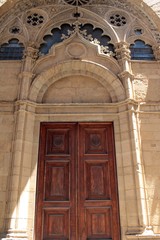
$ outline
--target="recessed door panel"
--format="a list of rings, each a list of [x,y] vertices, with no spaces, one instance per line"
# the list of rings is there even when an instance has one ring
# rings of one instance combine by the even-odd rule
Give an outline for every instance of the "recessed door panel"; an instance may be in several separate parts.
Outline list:
[[[97,162],[91,161],[87,161],[85,164],[85,174],[84,178],[85,184],[85,188],[86,200],[95,200],[100,199],[98,200],[110,199],[110,182],[108,164],[107,160],[106,162],[97,161],[99,162]]]
[[[86,239],[104,239],[109,240],[107,239],[112,239],[112,211],[110,207],[106,208],[107,207],[98,208],[94,207],[96,208],[90,208],[86,209],[87,228],[87,232],[88,238]]]
[[[46,175],[45,184],[45,200],[48,201],[67,201],[69,200],[70,190],[70,181],[69,183],[70,175],[70,171],[69,167],[70,163],[68,162],[57,162],[59,163],[51,162],[47,162],[46,164],[46,168],[45,177]]]
[[[43,239],[45,240],[52,239],[63,239],[68,240],[69,238],[69,231],[70,225],[69,227],[70,222],[69,215],[69,209],[48,209],[44,210],[44,217],[43,219],[45,224],[43,226]]]

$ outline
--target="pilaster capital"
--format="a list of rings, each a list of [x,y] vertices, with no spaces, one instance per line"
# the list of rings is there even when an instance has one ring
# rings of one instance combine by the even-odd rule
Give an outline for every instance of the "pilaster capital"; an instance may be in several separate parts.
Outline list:
[[[130,45],[128,43],[124,42],[120,42],[116,44],[116,48],[115,50],[117,59],[120,60],[125,59],[130,60],[131,56],[130,58],[130,51],[129,47]]]
[[[27,58],[28,57],[34,60],[36,60],[38,58],[39,44],[34,42],[29,42],[25,52],[24,53],[24,58]]]

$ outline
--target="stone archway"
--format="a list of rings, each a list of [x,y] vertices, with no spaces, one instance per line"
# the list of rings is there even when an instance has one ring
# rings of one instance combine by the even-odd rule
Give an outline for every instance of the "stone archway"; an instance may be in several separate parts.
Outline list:
[[[29,100],[36,102],[41,103],[44,95],[47,90],[52,84],[61,79],[66,77],[73,76],[83,76],[91,78],[97,80],[109,93],[111,100],[112,103],[124,100],[125,98],[125,91],[123,86],[121,82],[110,70],[103,66],[92,62],[76,60],[71,60],[66,62],[60,63],[38,75],[31,85],[29,96]]]

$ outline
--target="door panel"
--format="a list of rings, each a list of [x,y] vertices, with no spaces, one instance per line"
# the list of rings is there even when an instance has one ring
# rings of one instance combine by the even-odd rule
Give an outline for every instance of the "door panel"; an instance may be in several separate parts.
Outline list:
[[[111,212],[111,208],[107,207],[105,207],[99,208],[88,208],[86,212],[87,226],[88,239],[112,239],[112,230],[111,217],[112,219]]]
[[[45,200],[48,201],[69,201],[69,191],[70,187],[69,176],[70,171],[69,168],[69,162],[66,163],[66,162],[55,163],[51,162],[46,162],[45,177],[46,175],[45,182]]]
[[[81,239],[88,239],[92,240],[99,239],[106,239],[104,240],[112,239],[116,240],[119,239],[119,231],[115,231],[116,227],[117,226],[113,226],[113,220],[116,219],[116,225],[119,226],[118,219],[118,214],[116,176],[115,162],[114,151],[114,142],[112,125],[107,123],[103,124],[87,123],[79,123],[79,146],[80,152],[78,160],[79,175],[78,182],[80,191],[78,197],[79,195],[79,214],[81,214],[80,225],[80,230],[79,234]]]
[[[117,192],[116,172],[115,167],[114,145],[113,130],[112,123],[41,123],[40,145],[38,170],[37,193],[35,237],[36,240],[54,240],[58,239],[65,240],[94,240],[98,239],[105,240],[120,240],[119,223],[119,218]]]
[[[101,200],[110,199],[110,190],[109,185],[110,187],[109,180],[109,175],[108,162],[101,162],[99,161],[95,163],[96,162],[90,161],[86,161],[85,164],[84,180],[85,186],[85,192],[86,200]]]

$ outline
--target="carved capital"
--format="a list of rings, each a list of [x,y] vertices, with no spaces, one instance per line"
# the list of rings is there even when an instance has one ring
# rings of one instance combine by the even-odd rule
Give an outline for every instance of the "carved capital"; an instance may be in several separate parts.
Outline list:
[[[129,47],[130,45],[128,43],[124,42],[120,42],[116,44],[116,49],[115,49],[117,60],[121,60],[125,59],[130,60],[131,56],[130,58],[130,51]]]
[[[36,60],[38,57],[38,49],[36,49],[32,47],[28,46],[25,52],[24,53],[24,58],[27,58],[28,57],[34,60]]]
[[[155,45],[154,47],[153,45],[153,49],[154,55],[156,60],[160,60],[160,45]]]
[[[28,57],[34,59],[32,60],[36,60],[38,58],[39,44],[35,42],[29,42],[25,52],[24,53],[24,58]]]

